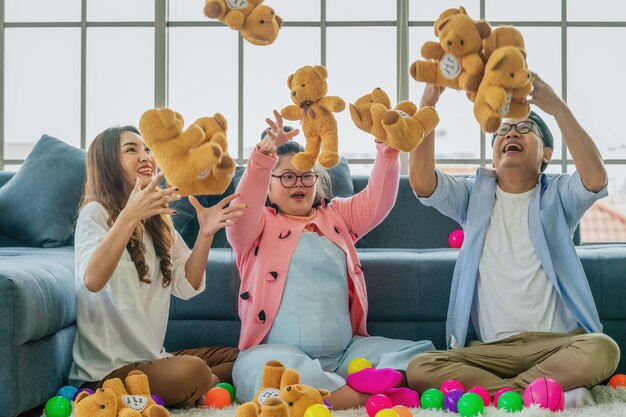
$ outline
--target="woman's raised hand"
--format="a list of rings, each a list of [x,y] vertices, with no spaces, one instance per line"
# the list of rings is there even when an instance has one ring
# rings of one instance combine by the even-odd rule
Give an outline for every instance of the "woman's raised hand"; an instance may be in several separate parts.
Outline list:
[[[200,229],[198,234],[205,237],[210,237],[223,228],[236,224],[238,218],[243,214],[243,210],[246,208],[246,204],[237,204],[226,207],[230,202],[239,196],[239,194],[233,194],[223,199],[217,204],[211,207],[203,207],[194,196],[189,196],[189,201],[196,211]]]
[[[143,189],[140,179],[136,177],[135,185],[131,193],[125,206],[120,215],[124,214],[129,219],[134,222],[138,222],[147,218],[160,214],[175,214],[175,211],[166,206],[169,203],[178,200],[182,197],[177,193],[178,187],[172,187],[161,189],[157,186],[159,182],[163,177],[163,173],[158,173],[152,181]]]

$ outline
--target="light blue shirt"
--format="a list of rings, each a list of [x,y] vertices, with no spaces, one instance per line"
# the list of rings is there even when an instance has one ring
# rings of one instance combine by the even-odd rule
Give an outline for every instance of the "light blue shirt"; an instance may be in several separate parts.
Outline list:
[[[607,187],[597,193],[590,192],[584,186],[578,173],[549,176],[541,174],[530,203],[528,220],[532,244],[545,271],[565,305],[580,325],[588,332],[602,332],[602,327],[587,279],[572,240],[574,232],[585,211],[597,200],[608,195]],[[496,172],[490,169],[479,168],[475,177],[455,177],[436,171],[437,185],[435,192],[428,198],[419,198],[424,205],[432,206],[461,225],[464,231],[464,241],[459,253],[453,275],[446,326],[446,335],[448,346],[454,348],[465,347],[471,311],[475,298],[475,291],[479,264],[492,211],[495,203],[496,185]]]

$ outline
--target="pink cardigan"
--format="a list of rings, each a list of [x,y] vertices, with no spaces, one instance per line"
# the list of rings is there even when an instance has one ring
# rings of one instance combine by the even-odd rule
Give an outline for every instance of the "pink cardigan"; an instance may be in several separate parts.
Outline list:
[[[258,345],[270,330],[280,305],[290,261],[306,223],[277,214],[275,210],[264,205],[269,185],[271,172],[279,160],[254,150],[237,189],[240,195],[232,204],[247,203],[247,208],[237,224],[226,229],[227,237],[236,254],[236,259],[241,278],[238,306],[239,316],[242,321],[239,346],[242,350]],[[399,181],[399,151],[382,144],[377,144],[377,157],[367,187],[356,195],[348,198],[335,198],[329,204],[317,207],[316,216],[309,222],[315,224],[321,232],[346,253],[350,294],[350,311],[353,334],[367,335],[366,322],[368,308],[366,286],[354,243],[362,236],[382,222],[395,203]]]

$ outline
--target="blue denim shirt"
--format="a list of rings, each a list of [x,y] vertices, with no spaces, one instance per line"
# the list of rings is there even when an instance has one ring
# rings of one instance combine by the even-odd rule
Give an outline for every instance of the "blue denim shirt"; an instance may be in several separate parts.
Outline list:
[[[587,279],[572,240],[574,232],[585,211],[597,200],[608,195],[606,187],[598,193],[589,192],[584,186],[578,173],[549,176],[541,174],[529,207],[529,226],[532,243],[544,270],[568,309],[587,332],[602,332],[602,327]],[[423,204],[434,207],[442,213],[458,222],[464,229],[464,241],[459,253],[454,272],[449,303],[446,327],[447,346],[454,348],[465,346],[471,311],[474,300],[479,263],[495,200],[496,184],[496,173],[493,169],[479,168],[475,176],[466,178],[456,177],[437,171],[437,188],[430,197],[419,199]]]

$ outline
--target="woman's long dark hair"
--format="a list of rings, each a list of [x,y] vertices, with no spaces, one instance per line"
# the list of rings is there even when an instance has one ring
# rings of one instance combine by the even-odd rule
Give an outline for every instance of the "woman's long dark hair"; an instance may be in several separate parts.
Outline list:
[[[124,132],[131,132],[139,135],[139,131],[133,126],[116,126],[105,130],[97,136],[91,144],[87,153],[85,191],[81,204],[81,208],[89,202],[96,201],[102,204],[109,212],[108,225],[111,227],[126,204],[132,190],[131,186],[126,180],[120,158],[120,135]],[[163,277],[162,287],[166,287],[170,285],[172,271],[171,254],[171,249],[173,241],[173,234],[169,218],[165,215],[155,215],[141,222],[135,229],[126,247],[135,266],[141,282],[150,283],[149,274],[149,268],[145,261],[145,245],[143,241],[143,233],[146,229],[152,238],[156,253],[160,260],[160,267]]]

